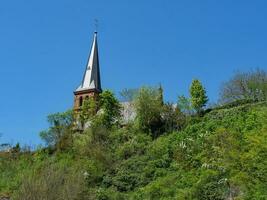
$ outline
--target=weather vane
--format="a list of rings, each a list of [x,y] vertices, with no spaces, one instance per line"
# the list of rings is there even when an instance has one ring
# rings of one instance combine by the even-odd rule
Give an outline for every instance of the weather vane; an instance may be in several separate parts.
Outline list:
[[[98,30],[98,19],[96,19],[94,20],[95,32],[99,31]]]

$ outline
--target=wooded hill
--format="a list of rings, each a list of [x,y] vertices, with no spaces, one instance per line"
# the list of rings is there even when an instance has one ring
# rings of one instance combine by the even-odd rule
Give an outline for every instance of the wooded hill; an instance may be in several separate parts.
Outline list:
[[[206,109],[202,106],[207,102],[195,99],[195,103],[200,101],[202,105],[193,105],[193,98],[202,96],[202,100],[207,100],[204,87],[200,88],[198,83],[193,88],[197,88],[197,92],[191,92],[190,100],[181,96],[177,108],[163,101],[162,89],[146,88],[141,88],[132,101],[137,113],[136,119],[124,125],[120,124],[119,103],[110,91],[103,92],[98,103],[90,101],[83,105],[83,121],[91,120],[91,126],[82,132],[77,132],[73,126],[73,116],[71,111],[50,115],[49,120],[51,127],[41,133],[41,137],[47,142],[47,146],[31,151],[21,148],[19,144],[11,148],[8,152],[2,150],[0,158],[0,195],[11,197],[15,200],[46,200],[131,199],[198,199],[202,200],[245,199],[267,199],[267,103],[262,91],[251,92],[251,96],[257,94],[258,98],[250,98],[244,95],[238,99],[232,95],[232,101]],[[101,113],[96,115],[95,109],[102,109]],[[267,82],[260,86],[265,87]]]

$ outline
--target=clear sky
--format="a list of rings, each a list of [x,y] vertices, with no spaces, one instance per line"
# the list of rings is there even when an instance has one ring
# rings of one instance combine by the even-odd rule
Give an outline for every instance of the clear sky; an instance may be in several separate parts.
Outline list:
[[[267,1],[229,0],[138,0],[99,0],[95,1],[87,0],[9,0],[0,2],[0,131],[2,135],[0,142],[20,142],[25,144],[34,145],[40,143],[39,132],[47,127],[46,116],[51,113],[60,112],[72,107],[73,103],[73,91],[81,81],[92,40],[95,17],[99,20],[98,37],[102,83],[103,88],[112,90],[117,93],[124,88],[135,88],[145,85],[156,85],[160,83],[164,86],[165,99],[174,102],[180,94],[188,95],[188,88],[193,78],[197,78],[201,80],[206,88],[211,102],[217,101],[220,84],[231,76],[236,70],[245,71],[255,67],[267,70]]]

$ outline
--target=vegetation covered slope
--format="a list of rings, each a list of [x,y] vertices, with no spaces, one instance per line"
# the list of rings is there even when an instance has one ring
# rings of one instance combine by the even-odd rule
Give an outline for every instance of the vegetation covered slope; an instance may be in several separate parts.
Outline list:
[[[267,102],[248,104],[231,108],[215,109],[201,117],[190,117],[185,127],[178,131],[163,134],[156,139],[137,128],[133,123],[124,127],[107,129],[100,126],[93,127],[82,134],[66,133],[60,145],[55,149],[51,148],[41,148],[33,152],[14,149],[8,153],[1,153],[0,172],[0,194],[22,200],[97,199],[213,199],[267,199]]]
[[[222,105],[204,110],[208,100],[205,89],[200,81],[195,78],[190,87],[190,99],[180,95],[176,106],[163,100],[163,87],[157,88],[144,87],[138,90],[124,90],[123,95],[134,110],[135,117],[130,121],[123,120],[121,113],[121,105],[111,91],[103,91],[97,99],[90,98],[83,102],[80,112],[74,113],[70,111],[49,115],[48,120],[50,127],[40,133],[41,138],[47,143],[46,147],[41,147],[34,151],[26,149],[21,149],[19,144],[10,148],[5,145],[1,145],[0,154],[0,196],[11,197],[15,200],[66,200],[151,199],[211,200],[256,199],[267,199],[267,73],[262,70],[258,70],[245,73],[239,73],[223,85],[221,92],[221,98]]]

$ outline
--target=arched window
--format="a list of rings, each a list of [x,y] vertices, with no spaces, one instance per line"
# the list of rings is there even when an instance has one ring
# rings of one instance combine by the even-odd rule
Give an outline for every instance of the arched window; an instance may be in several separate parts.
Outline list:
[[[83,97],[81,95],[79,98],[79,105],[81,108],[83,101]]]
[[[89,96],[87,94],[85,98],[87,101],[89,98]]]

